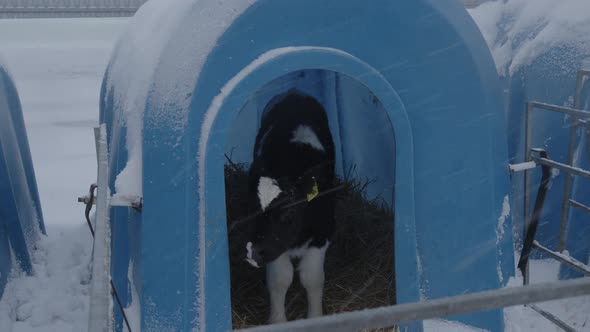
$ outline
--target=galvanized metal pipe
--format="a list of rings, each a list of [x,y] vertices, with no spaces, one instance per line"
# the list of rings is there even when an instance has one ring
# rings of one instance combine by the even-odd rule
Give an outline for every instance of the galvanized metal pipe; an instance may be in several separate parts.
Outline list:
[[[532,246],[549,255],[553,258],[563,263],[564,263],[580,272],[586,276],[590,276],[590,267],[568,255],[562,254],[563,253],[553,251],[543,246],[536,241],[534,241]]]
[[[107,332],[112,331],[113,326],[112,315],[112,303],[110,278],[110,266],[111,262],[110,243],[110,229],[108,195],[108,158],[106,132],[106,125],[102,123],[100,127],[95,129],[95,134],[99,149],[98,148],[97,201],[96,219],[94,229],[95,233],[92,260],[92,280],[90,286],[90,303],[88,329],[89,332]]]
[[[590,119],[590,112],[582,110],[566,107],[549,104],[545,103],[537,102],[529,102],[527,107],[534,109],[536,108],[554,112],[561,113],[576,117],[582,118],[586,118]]]
[[[389,327],[397,324],[480,311],[486,311],[506,307],[567,298],[590,294],[590,278],[581,278],[571,280],[561,281],[487,291],[477,293],[426,301],[417,303],[404,304],[333,315],[310,319],[293,321],[279,325],[271,325],[239,330],[245,332],[296,332],[300,331],[313,332],[333,332],[356,331],[361,329]]]
[[[566,332],[577,332],[577,331],[558,318],[552,314],[534,305],[530,305],[532,306],[527,306],[532,309],[554,324]]]
[[[558,245],[559,251],[565,250],[566,242],[566,233],[569,209],[569,200],[571,196],[571,188],[573,179],[573,175],[569,172],[566,172],[564,182],[563,195],[563,199],[561,208],[559,241]],[[576,131],[576,127],[573,123],[570,129],[568,149],[567,160],[567,166],[573,166],[573,160],[575,143]]]
[[[528,162],[516,164],[509,164],[509,169],[511,173],[519,172],[524,171],[531,169],[536,168],[537,164],[533,161]]]
[[[534,103],[527,103],[527,108],[525,114],[525,162],[532,162],[532,155],[531,151],[532,147],[532,130],[531,126],[532,122],[532,112],[534,109]],[[525,193],[524,202],[524,206],[523,210],[524,214],[523,231],[523,238],[526,233],[530,223],[530,219],[531,181],[531,174],[530,170],[525,172],[524,183]],[[529,284],[529,264],[525,268],[525,273],[523,274],[524,284],[527,285]]]
[[[583,204],[572,199],[569,199],[570,204],[574,207],[587,212],[590,212],[590,207],[587,206]]]
[[[569,200],[571,196],[571,188],[573,179],[573,175],[566,172],[565,176],[563,194],[563,199],[561,208],[560,227],[558,250],[561,251],[565,250],[566,246],[566,234],[568,217],[570,204]],[[573,166],[574,153],[576,137],[577,125],[578,116],[573,116],[570,129],[566,164],[569,166]],[[578,71],[576,82],[576,88],[574,98],[574,109],[580,109],[580,97],[583,85],[583,80],[586,75],[581,71]]]
[[[546,165],[563,171],[568,172],[574,175],[585,177],[590,179],[590,171],[575,167],[570,166],[562,163],[559,163],[549,159],[532,156],[531,158],[538,164]]]

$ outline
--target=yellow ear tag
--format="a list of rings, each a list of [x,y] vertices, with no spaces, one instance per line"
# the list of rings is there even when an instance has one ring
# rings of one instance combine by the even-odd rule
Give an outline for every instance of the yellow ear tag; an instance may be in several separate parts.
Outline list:
[[[309,202],[313,200],[319,193],[319,191],[317,183],[314,178],[314,183],[311,192],[307,194],[307,201]]]

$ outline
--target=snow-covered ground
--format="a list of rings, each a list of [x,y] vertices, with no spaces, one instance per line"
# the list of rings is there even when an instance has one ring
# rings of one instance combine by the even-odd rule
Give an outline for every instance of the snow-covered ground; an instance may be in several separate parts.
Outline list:
[[[537,304],[539,307],[552,314],[580,332],[590,332],[590,296],[572,298],[564,300],[551,301]],[[558,332],[563,331],[528,307],[518,306],[505,309],[506,332],[531,332],[535,331],[544,332]],[[559,269],[560,265],[556,260],[547,259],[543,260],[531,261],[530,271],[531,279],[531,283],[540,283],[554,281],[558,280]],[[522,278],[514,278],[509,281],[508,287],[517,287],[522,285]]]
[[[83,331],[87,330],[89,299],[88,293],[89,271],[89,262],[92,242],[88,230],[84,225],[68,226],[50,224],[50,235],[42,240],[38,250],[34,252],[32,259],[35,272],[34,276],[28,277],[15,273],[12,280],[8,284],[0,304],[0,331],[6,332]]]
[[[83,207],[76,202],[76,197],[84,193],[96,175],[96,160],[92,132],[98,117],[98,100],[102,76],[117,35],[125,25],[128,19],[45,19],[41,20],[0,20],[0,57],[4,59],[15,80],[21,97],[48,234],[34,254],[35,276],[27,277],[15,273],[0,303],[0,331],[28,332],[33,331],[86,331],[88,316],[88,265],[91,249],[91,239],[83,217]],[[590,297],[556,301],[540,305],[575,326],[579,331],[590,331]],[[507,331],[522,332],[532,331],[551,332],[560,330],[528,308],[515,307],[506,310]],[[553,261],[534,261],[532,266],[534,282],[557,280],[558,264]],[[452,323],[435,320],[424,323],[428,331],[477,331]],[[514,280],[512,284],[518,286],[520,281]]]
[[[83,216],[84,207],[75,199],[87,191],[89,184],[95,181],[96,173],[95,148],[92,129],[98,122],[98,103],[101,80],[117,35],[129,19],[56,19],[0,20],[0,55],[13,77],[20,95],[48,234],[41,242],[38,250],[33,255],[35,277],[22,277],[16,271],[0,303],[0,332],[86,331],[88,316],[88,270],[92,241]]]

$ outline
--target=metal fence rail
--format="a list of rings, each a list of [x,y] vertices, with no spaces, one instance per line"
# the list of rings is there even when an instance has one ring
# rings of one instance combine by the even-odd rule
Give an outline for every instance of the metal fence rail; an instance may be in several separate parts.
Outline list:
[[[534,305],[527,306],[554,324],[561,329],[566,332],[576,332],[576,330],[575,330],[560,319],[552,314]]]
[[[533,246],[537,249],[547,254],[551,257],[565,264],[578,271],[586,276],[590,276],[590,268],[585,264],[579,261],[568,255],[559,252],[553,251],[543,246],[536,241],[534,241]]]
[[[127,16],[131,16],[148,0],[0,0],[0,18],[37,18],[72,17],[104,17]]]
[[[485,311],[517,305],[522,305],[580,296],[590,294],[590,277],[576,279],[493,290],[415,303],[404,304],[333,315],[310,319],[293,321],[279,325],[264,326],[240,330],[244,332],[295,332],[299,331],[318,332],[355,331],[363,329],[388,327],[403,323],[428,319],[451,316],[479,311]]]

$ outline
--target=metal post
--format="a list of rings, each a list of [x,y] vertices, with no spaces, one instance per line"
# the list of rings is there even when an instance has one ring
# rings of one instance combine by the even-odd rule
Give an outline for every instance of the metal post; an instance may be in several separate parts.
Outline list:
[[[569,208],[569,201],[571,193],[571,186],[573,178],[573,174],[567,173],[565,175],[560,221],[560,229],[558,250],[561,252],[566,249],[566,232]],[[573,167],[573,162],[577,125],[577,117],[573,116],[570,121],[571,125],[569,136],[568,152],[566,164]],[[579,110],[579,101],[583,79],[583,73],[578,72],[576,83],[576,89],[574,99],[574,108]]]
[[[527,106],[525,120],[525,162],[529,162],[532,161],[532,155],[531,151],[532,147],[532,114],[534,107],[533,103],[527,103]],[[530,211],[531,189],[530,187],[531,183],[531,176],[530,171],[526,171],[524,181],[525,194],[524,201],[524,223],[523,236],[526,235],[528,227],[530,223]],[[524,271],[523,280],[524,284],[527,285],[529,284],[529,264],[527,264]]]
[[[546,195],[548,189],[551,176],[551,167],[543,164],[542,169],[542,177],[537,194],[533,213],[528,227],[526,231],[521,254],[518,264],[518,268],[521,270],[522,274],[528,277],[528,264],[529,256],[532,250],[534,240],[543,208]],[[543,150],[539,151],[541,158],[547,158],[547,152]]]
[[[92,278],[90,288],[90,304],[88,328],[88,332],[109,332],[113,330],[112,304],[110,277],[110,231],[108,198],[109,194],[108,189],[108,158],[106,134],[106,124],[101,124],[99,130],[97,139],[99,150],[98,158],[97,201],[96,220],[94,229],[95,233],[92,260]]]
[[[563,199],[561,211],[559,247],[558,248],[560,252],[565,250],[566,234],[567,222],[569,210],[569,201],[571,194],[572,174],[567,173],[565,179]],[[570,131],[567,161],[567,165],[573,166],[573,162],[575,142],[578,117],[573,117],[571,121],[572,122]],[[580,70],[577,75],[576,84],[576,89],[574,97],[574,109],[580,109],[580,97],[583,86],[584,78],[588,76],[588,71]]]

